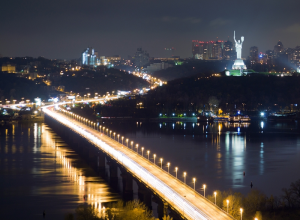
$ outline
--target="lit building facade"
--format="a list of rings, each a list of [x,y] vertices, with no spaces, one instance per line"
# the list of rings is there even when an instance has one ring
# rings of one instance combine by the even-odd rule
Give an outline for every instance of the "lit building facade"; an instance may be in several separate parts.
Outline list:
[[[81,61],[82,65],[95,66],[97,65],[97,61],[98,53],[92,48],[87,48],[82,54],[82,59]]]
[[[206,42],[202,41],[194,40],[192,42],[192,54],[194,59],[205,60],[222,60],[223,58],[223,54],[224,42],[219,40],[217,41],[210,41]]]
[[[254,46],[253,46],[251,47],[250,48],[250,52],[249,59],[251,63],[251,64],[255,64],[258,63],[258,57],[259,59],[258,54],[258,47]]]

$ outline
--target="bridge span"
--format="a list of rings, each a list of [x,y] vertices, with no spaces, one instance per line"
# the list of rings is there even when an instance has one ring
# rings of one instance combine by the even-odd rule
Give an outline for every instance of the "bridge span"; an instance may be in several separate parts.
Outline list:
[[[220,220],[235,219],[230,215],[199,194],[187,185],[179,180],[148,160],[148,159],[101,132],[95,122],[83,123],[81,117],[62,109],[55,110],[53,106],[51,107],[44,108],[44,113],[52,119],[57,121],[82,137],[86,139],[119,163],[137,178],[150,188],[186,219],[201,220]]]

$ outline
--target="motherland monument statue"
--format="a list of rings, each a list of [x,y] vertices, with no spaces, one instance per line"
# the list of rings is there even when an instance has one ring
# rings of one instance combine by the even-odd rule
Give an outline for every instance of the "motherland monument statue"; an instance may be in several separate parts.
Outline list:
[[[236,40],[235,35],[235,30],[234,33],[234,38],[236,51],[237,55],[237,58],[234,63],[232,67],[232,69],[241,69],[239,70],[247,69],[246,65],[245,65],[243,60],[242,59],[242,45],[244,41],[244,36],[241,36],[241,40]]]

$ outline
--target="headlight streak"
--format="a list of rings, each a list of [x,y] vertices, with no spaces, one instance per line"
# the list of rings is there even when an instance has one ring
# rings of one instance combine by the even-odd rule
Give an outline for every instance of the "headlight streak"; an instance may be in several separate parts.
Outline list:
[[[119,162],[131,172],[138,177],[144,182],[151,187],[155,189],[162,194],[164,199],[170,204],[174,207],[186,217],[190,219],[203,219],[201,220],[212,219],[192,204],[184,199],[184,198],[155,176],[143,167],[129,157],[123,153],[110,146],[106,143],[84,129],[76,125],[71,121],[60,115],[52,111],[47,108],[44,108],[44,112],[51,117],[56,120],[68,127],[77,133],[81,136],[87,138],[88,141],[99,147],[108,154]]]

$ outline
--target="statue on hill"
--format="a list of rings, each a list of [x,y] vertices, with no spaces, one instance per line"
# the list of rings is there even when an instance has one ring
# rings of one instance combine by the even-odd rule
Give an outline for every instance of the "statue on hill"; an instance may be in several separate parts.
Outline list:
[[[241,37],[241,40],[236,40],[235,35],[235,30],[234,32],[234,37],[236,52],[237,54],[237,58],[234,63],[232,67],[233,70],[240,70],[240,74],[238,75],[242,75],[243,70],[247,69],[246,65],[245,65],[243,60],[242,59],[242,45],[244,41],[244,36]]]
[[[237,59],[241,59],[242,47],[242,45],[244,41],[244,36],[241,36],[241,40],[238,40],[238,42],[235,38],[235,30],[234,32],[234,36],[235,46],[237,54]]]

